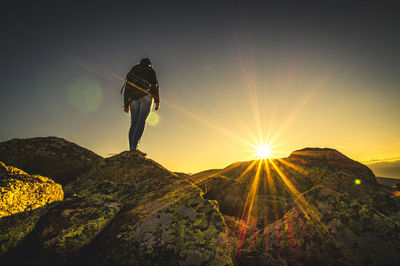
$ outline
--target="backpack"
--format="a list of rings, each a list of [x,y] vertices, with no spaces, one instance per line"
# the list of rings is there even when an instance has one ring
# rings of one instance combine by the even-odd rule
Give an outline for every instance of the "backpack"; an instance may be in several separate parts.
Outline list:
[[[122,87],[120,93],[122,94],[124,88],[127,89],[127,87],[134,90],[136,89],[144,93],[148,94],[152,85],[151,83],[144,78],[148,75],[148,67],[139,64],[133,67],[126,77],[125,82]]]

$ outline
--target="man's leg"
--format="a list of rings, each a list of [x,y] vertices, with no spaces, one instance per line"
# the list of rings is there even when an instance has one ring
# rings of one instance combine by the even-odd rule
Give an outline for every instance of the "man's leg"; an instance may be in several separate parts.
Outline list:
[[[147,119],[152,107],[153,100],[151,96],[147,95],[147,96],[140,98],[140,104],[138,117],[135,129],[133,136],[133,144],[136,149],[137,149],[138,143],[139,143],[144,131]]]
[[[134,150],[136,150],[136,145],[134,139],[134,135],[135,129],[137,126],[139,115],[139,103],[138,99],[134,99],[130,104],[131,120],[131,124],[129,132],[129,146],[131,151]]]

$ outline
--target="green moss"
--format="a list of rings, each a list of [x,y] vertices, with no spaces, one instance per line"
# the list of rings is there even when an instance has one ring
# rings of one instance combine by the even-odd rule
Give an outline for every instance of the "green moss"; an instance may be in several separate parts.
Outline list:
[[[115,216],[120,211],[120,206],[118,203],[98,201],[97,199],[85,198],[87,199],[77,199],[66,201],[54,208],[47,214],[41,227],[37,232],[45,249],[54,253],[62,255],[66,255],[75,252],[86,245],[98,235],[103,229]]]
[[[41,208],[30,212],[20,213],[5,217],[0,219],[0,256],[7,252],[9,249],[14,248],[20,244],[32,231],[35,227],[39,220],[41,215],[45,212],[45,208]]]
[[[64,194],[61,186],[49,178],[38,175],[30,175],[19,169],[11,166],[6,166],[0,162],[1,171],[0,194],[0,218],[6,216],[26,211],[33,210],[48,204],[54,201],[58,201],[63,199]]]
[[[190,186],[190,189],[173,200],[165,199],[168,203],[167,207],[157,212],[144,217],[129,226],[125,225],[119,230],[113,233],[119,236],[120,245],[125,248],[124,252],[118,261],[125,261],[129,264],[145,264],[150,262],[158,266],[159,262],[170,264],[194,263],[196,265],[204,264],[221,265],[232,265],[231,256],[232,247],[222,240],[228,231],[221,215],[214,205],[201,197],[198,189]],[[114,257],[107,257],[103,260],[107,263],[114,261]],[[115,254],[111,249],[110,254]]]

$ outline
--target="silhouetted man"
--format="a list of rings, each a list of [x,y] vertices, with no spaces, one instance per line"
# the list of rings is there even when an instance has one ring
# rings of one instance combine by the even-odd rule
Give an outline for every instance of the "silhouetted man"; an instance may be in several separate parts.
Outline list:
[[[124,99],[124,111],[128,113],[130,108],[131,114],[131,124],[129,132],[129,142],[130,150],[137,150],[138,144],[142,136],[146,124],[147,118],[152,108],[153,100],[154,99],[156,105],[155,110],[159,109],[160,102],[159,95],[159,85],[157,80],[155,71],[153,70],[151,61],[147,58],[140,60],[140,64],[134,66],[127,75],[125,84]]]

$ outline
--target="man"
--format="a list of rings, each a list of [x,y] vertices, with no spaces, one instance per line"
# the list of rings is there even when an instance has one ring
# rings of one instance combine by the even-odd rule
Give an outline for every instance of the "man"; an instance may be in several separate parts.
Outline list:
[[[124,85],[125,89],[124,94],[124,111],[127,113],[131,112],[131,124],[129,132],[129,145],[131,151],[137,150],[138,144],[143,133],[146,124],[147,118],[152,108],[153,102],[153,98],[156,105],[155,110],[159,109],[160,102],[159,93],[159,86],[155,72],[152,67],[152,63],[148,58],[144,58],[139,62],[141,63],[133,67],[127,75],[125,84]]]

